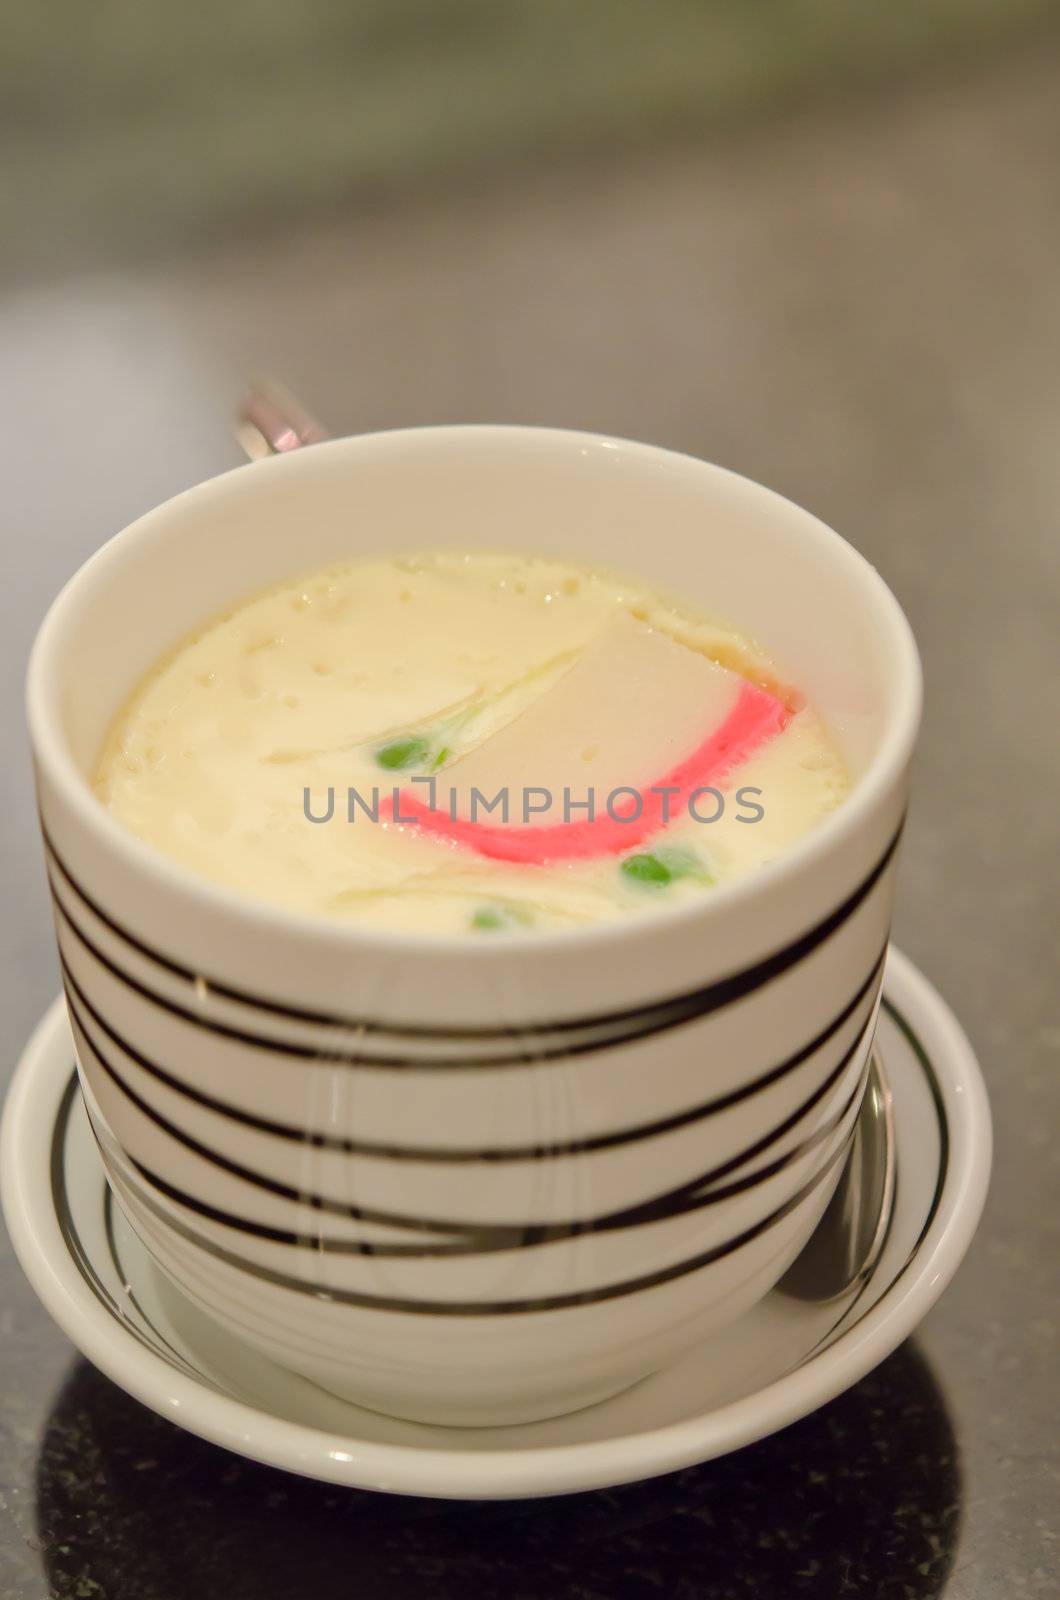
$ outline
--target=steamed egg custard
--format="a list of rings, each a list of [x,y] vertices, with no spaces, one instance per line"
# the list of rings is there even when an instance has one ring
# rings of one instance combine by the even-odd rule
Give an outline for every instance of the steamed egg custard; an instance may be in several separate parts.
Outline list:
[[[274,586],[209,621],[151,669],[112,724],[93,780],[101,803],[139,839],[190,871],[245,894],[296,910],[379,928],[483,936],[519,929],[554,930],[670,908],[771,861],[839,803],[849,787],[842,756],[821,718],[752,641],[633,579],[542,558],[440,552],[343,564]]]

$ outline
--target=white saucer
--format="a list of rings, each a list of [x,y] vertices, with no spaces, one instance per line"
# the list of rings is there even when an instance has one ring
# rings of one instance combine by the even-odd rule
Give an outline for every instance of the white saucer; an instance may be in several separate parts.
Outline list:
[[[908,960],[891,950],[878,1038],[894,1098],[898,1177],[895,1207],[887,1243],[872,1274],[857,1290],[827,1305],[806,1305],[775,1291],[753,1311],[676,1364],[606,1403],[547,1423],[489,1429],[451,1429],[399,1422],[339,1401],[255,1353],[209,1322],[162,1277],[111,1199],[75,1084],[72,1045],[62,1001],[54,1003],[25,1049],[3,1112],[3,1209],[21,1264],[47,1308],[82,1352],[119,1385],[148,1406],[206,1439],[260,1461],[335,1483],[407,1494],[497,1499],[590,1489],[657,1475],[726,1453],[790,1424],[847,1388],[896,1348],[940,1295],[965,1253],[982,1211],[991,1163],[990,1115],[983,1083],[969,1043],[948,1008]]]

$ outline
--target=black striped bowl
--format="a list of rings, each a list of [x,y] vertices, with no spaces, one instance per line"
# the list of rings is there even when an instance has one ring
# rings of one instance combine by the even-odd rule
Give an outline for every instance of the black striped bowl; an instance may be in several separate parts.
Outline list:
[[[336,442],[243,468],[171,501],[113,540],[74,578],[45,619],[30,668],[29,705],[46,857],[68,1003],[91,1120],[121,1206],[158,1262],[209,1312],[291,1367],[374,1408],[425,1420],[475,1423],[536,1418],[580,1406],[632,1383],[764,1294],[804,1244],[835,1186],[859,1104],[875,1022],[908,766],[919,717],[919,670],[908,626],[880,578],[837,536],[782,498],[719,469],[646,447],[541,429],[427,429]],[[781,860],[674,913],[567,934],[480,941],[370,934],[256,903],[186,874],[126,835],[96,803],[84,779],[113,712],[159,652],[224,603],[302,567],[435,541],[535,549],[635,569],[747,627],[823,709],[843,737],[857,783],[838,812]]]

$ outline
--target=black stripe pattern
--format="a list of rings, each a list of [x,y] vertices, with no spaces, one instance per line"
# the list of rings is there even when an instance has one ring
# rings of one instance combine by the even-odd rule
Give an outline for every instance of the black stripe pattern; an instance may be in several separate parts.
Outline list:
[[[510,1226],[453,1221],[425,1223],[419,1219],[358,1207],[293,1190],[299,1201],[318,1211],[420,1233],[443,1232],[453,1236],[437,1243],[381,1243],[284,1229],[254,1221],[205,1202],[169,1182],[125,1151],[122,1157],[148,1187],[196,1215],[243,1234],[287,1246],[306,1248],[317,1254],[420,1259],[488,1254],[535,1247],[593,1234],[621,1231],[680,1217],[716,1205],[768,1182],[827,1142],[860,1105],[867,1079],[866,1069],[840,1107],[815,1132],[782,1155],[725,1184],[717,1182],[718,1177],[746,1164],[765,1147],[779,1141],[822,1097],[824,1091],[815,1091],[808,1101],[748,1151],[711,1171],[633,1206],[567,1222],[529,1223]],[[827,1080],[826,1088],[835,1083],[863,1040],[859,1037]],[[151,1205],[149,1193],[141,1186],[137,1192]],[[159,1210],[160,1219],[171,1222],[173,1214]],[[195,1153],[201,1155],[206,1147],[195,1141]],[[253,1180],[264,1187],[259,1174]]]
[[[194,1027],[295,1060],[320,1060],[320,1045],[304,1045],[205,1016],[202,1007],[202,995],[215,995],[268,1015],[317,1024],[365,1036],[430,1040],[509,1040],[509,1049],[491,1054],[470,1053],[466,1049],[455,1055],[401,1055],[366,1049],[327,1048],[328,1060],[381,1069],[497,1067],[528,1065],[580,1055],[651,1037],[721,1010],[781,977],[830,939],[868,898],[895,856],[902,830],[901,823],[875,865],[851,894],[825,918],[772,955],[734,974],[658,1003],[580,1018],[536,1023],[531,1027],[398,1028],[370,1018],[346,1018],[298,1010],[234,988],[183,966],[121,927],[71,874],[45,830],[45,842],[54,871],[48,872],[59,920],[112,976],[149,1002]],[[192,988],[199,1004],[188,1006],[149,986],[110,958],[71,910],[70,894],[127,947]]]
[[[866,902],[894,859],[901,824],[871,870],[843,902],[798,938],[744,969],[658,1003],[527,1028],[395,1028],[380,1022],[301,1011],[204,978],[122,927],[79,883],[45,831],[67,1005],[80,1056],[102,1089],[104,1083],[166,1139],[253,1191],[298,1208],[300,1226],[284,1227],[197,1195],[93,1126],[113,1175],[127,1189],[129,1203],[196,1250],[279,1287],[345,1304],[452,1317],[528,1313],[587,1305],[645,1291],[711,1265],[777,1227],[824,1184],[846,1152],[865,1086],[865,1071],[843,1090],[814,1133],[776,1154],[774,1149],[839,1086],[860,1051],[865,1069],[885,955],[881,949],[848,1001],[810,1039],[751,1081],[655,1119],[574,1138],[506,1146],[451,1147],[369,1139],[301,1129],[200,1088],[128,1038],[105,1013],[91,977],[98,971],[158,1012],[192,1028],[280,1058],[284,1064],[435,1072],[564,1063],[646,1040],[728,1008],[768,987],[826,944]],[[443,1215],[417,1216],[387,1207],[355,1204],[254,1169],[164,1113],[147,1097],[151,1081],[210,1115],[289,1145],[359,1157],[440,1166],[558,1161],[641,1144],[696,1125],[765,1093],[818,1057],[806,1092],[748,1146],[662,1192],[595,1215],[498,1223]],[[240,1236],[329,1256],[411,1258],[468,1257],[545,1248],[588,1235],[610,1234],[689,1217],[756,1189],[800,1162],[816,1158],[793,1194],[780,1190],[781,1201],[734,1236],[686,1258],[624,1280],[565,1292],[498,1300],[423,1299],[314,1283],[230,1248]],[[344,1040],[309,1043],[260,1031],[269,1016],[358,1035],[356,1048]],[[328,1216],[391,1233],[397,1237],[343,1237],[322,1225]],[[204,1009],[211,996],[249,1012],[243,1021],[224,1020]],[[824,1065],[818,1056],[851,1021],[854,1036]],[[121,947],[122,960],[101,942],[100,928]],[[278,1170],[293,1176],[300,1162],[283,1160]],[[437,1043],[462,1042],[459,1050],[436,1053]],[[173,979],[187,991],[187,1003],[173,995]],[[142,974],[126,968],[130,951]]]
[[[489,1301],[436,1299],[370,1293],[333,1286],[313,1285],[292,1274],[269,1268],[204,1238],[173,1217],[166,1215],[165,1224],[181,1237],[223,1263],[271,1285],[316,1299],[365,1309],[456,1318],[498,1316],[564,1310],[599,1304],[640,1293],[692,1274],[740,1250],[783,1221],[819,1188],[847,1155],[850,1143],[850,1134],[822,1168],[780,1206],[731,1239],[698,1253],[693,1257],[623,1281],[566,1293]],[[149,1208],[158,1216],[154,1202]]]
[[[718,1181],[744,1166],[791,1130],[841,1077],[861,1046],[868,1047],[867,1029],[863,1028],[824,1081],[795,1111],[739,1157],[634,1207],[562,1223],[534,1223],[512,1227],[412,1217],[305,1193],[245,1167],[214,1151],[161,1115],[130,1088],[86,1032],[72,990],[67,995],[80,1049],[87,1049],[128,1100],[155,1125],[194,1154],[242,1180],[289,1201],[311,1206],[315,1212],[446,1237],[436,1243],[372,1243],[276,1229],[206,1204],[173,1185],[126,1153],[124,1159],[137,1173],[136,1197],[154,1217],[193,1245],[232,1266],[283,1287],[344,1303],[447,1315],[489,1315],[581,1305],[629,1294],[699,1269],[739,1249],[782,1220],[824,1182],[846,1150],[867,1077],[864,1069],[850,1095],[822,1127],[792,1150],[725,1183]],[[828,1141],[849,1117],[852,1125],[842,1143],[792,1197],[733,1239],[653,1274],[570,1294],[520,1300],[456,1302],[373,1295],[310,1283],[290,1273],[273,1271],[217,1243],[157,1201],[155,1195],[164,1196],[184,1209],[240,1233],[288,1245],[308,1245],[314,1256],[329,1254],[417,1257],[481,1255],[543,1246],[587,1234],[635,1228],[688,1215],[755,1188]]]
[[[107,1181],[103,1181],[103,1229],[112,1265],[125,1298],[157,1343],[123,1309],[102,1280],[79,1234],[67,1194],[65,1171],[65,1145],[71,1112],[77,1098],[78,1078],[75,1068],[64,1091],[52,1131],[50,1166],[50,1181],[53,1209],[62,1239],[80,1275],[104,1309],[143,1348],[164,1361],[177,1372],[205,1385],[218,1394],[224,1393],[173,1346],[148,1317],[129,1284],[117,1247],[113,1216],[113,1196]]]
[[[65,1190],[63,1155],[67,1124],[77,1085],[75,1072],[64,1094],[53,1130],[52,1147],[52,1184],[55,1209],[70,1254],[87,1285],[112,1317],[144,1342],[142,1335],[122,1314],[102,1284],[78,1235]],[[911,1045],[931,1090],[940,1139],[939,1167],[932,1201],[913,1248],[890,1282],[883,1298],[892,1294],[921,1251],[941,1205],[947,1182],[949,1165],[949,1137],[944,1105],[934,1068],[921,1042],[905,1016],[891,1002],[884,1000],[885,1006]],[[856,1299],[844,1309],[837,1321],[814,1347],[807,1359],[818,1359],[842,1331],[850,1332],[854,1311],[867,1290],[868,1284],[862,1286]],[[155,1351],[165,1360],[171,1359],[162,1351]],[[201,1381],[208,1382],[201,1374],[194,1373]],[[187,1370],[181,1357],[181,1370]],[[164,1337],[153,1328],[160,1340]]]
[[[413,1146],[321,1133],[262,1116],[200,1090],[138,1049],[102,1015],[87,995],[60,949],[60,962],[70,1007],[83,1033],[85,1029],[81,1008],[114,1046],[152,1078],[197,1105],[232,1122],[282,1140],[320,1150],[396,1161],[445,1165],[475,1163],[504,1164],[595,1153],[659,1137],[724,1112],[772,1087],[807,1062],[838,1033],[871,993],[867,1014],[875,1003],[887,949],[883,948],[852,997],[828,1023],[793,1053],[746,1084],[665,1117],[611,1131],[570,1140],[507,1146]],[[112,1058],[102,1062],[123,1087]],[[100,1055],[99,1044],[93,1044],[94,1053]],[[757,1150],[739,1158],[738,1165]]]

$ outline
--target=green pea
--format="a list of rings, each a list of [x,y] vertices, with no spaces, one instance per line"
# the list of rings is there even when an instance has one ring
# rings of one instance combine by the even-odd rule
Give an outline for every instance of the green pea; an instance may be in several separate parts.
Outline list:
[[[498,931],[509,930],[530,925],[533,919],[530,913],[517,904],[495,904],[478,908],[473,915],[471,922],[471,928],[481,931]]]
[[[379,765],[388,771],[403,771],[413,767],[425,765],[430,755],[430,743],[424,736],[413,736],[397,740],[376,750],[376,759]]]
[[[641,853],[625,858],[620,864],[620,869],[627,878],[640,885],[662,886],[671,882],[673,875],[670,869],[658,855],[647,853]]]
[[[676,847],[666,847],[653,853],[645,852],[625,858],[620,864],[620,869],[632,882],[649,887],[661,887],[679,879],[689,877],[705,884],[713,884],[714,876],[693,851]]]

